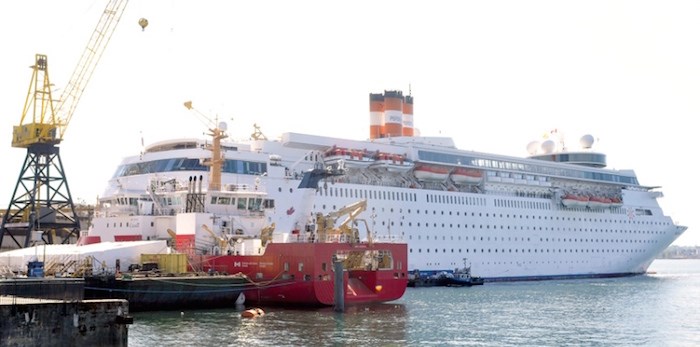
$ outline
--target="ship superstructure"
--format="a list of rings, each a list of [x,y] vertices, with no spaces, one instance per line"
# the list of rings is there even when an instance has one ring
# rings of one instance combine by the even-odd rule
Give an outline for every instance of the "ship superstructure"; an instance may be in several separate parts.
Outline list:
[[[346,174],[322,182],[316,193],[312,210],[321,213],[338,210],[359,200],[367,200],[367,207],[355,220],[368,223],[374,240],[402,240],[408,243],[408,270],[435,272],[455,269],[468,261],[474,275],[491,280],[516,280],[630,275],[644,273],[655,257],[685,231],[686,227],[675,224],[662,210],[658,202],[662,194],[656,187],[640,185],[633,170],[608,170],[605,155],[592,150],[592,136],[582,136],[580,150],[563,149],[554,139],[528,145],[531,156],[524,158],[460,150],[450,138],[417,136],[413,125],[413,98],[395,90],[370,95],[370,139],[361,141],[298,133],[284,133],[277,141],[258,136],[239,142],[222,142],[222,190],[238,185],[264,186],[268,201],[262,203],[270,222],[283,230],[302,228],[313,215],[301,215],[294,207],[299,200],[298,186],[303,172],[318,166],[342,169]],[[103,234],[107,228],[114,237],[150,239],[167,238],[167,227],[158,225],[159,214],[167,213],[167,202],[154,202],[147,187],[154,181],[186,182],[188,178],[209,170],[206,162],[212,155],[205,140],[181,139],[153,144],[141,155],[124,158],[101,199],[89,234]]]

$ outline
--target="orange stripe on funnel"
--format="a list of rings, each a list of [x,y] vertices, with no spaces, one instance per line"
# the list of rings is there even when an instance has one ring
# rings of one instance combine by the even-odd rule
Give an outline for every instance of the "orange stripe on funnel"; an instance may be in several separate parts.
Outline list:
[[[385,109],[384,113],[385,125],[385,130],[384,137],[395,137],[402,136],[403,110],[403,96],[401,91],[384,91],[384,105]]]
[[[370,93],[370,139],[374,139],[382,137],[384,125],[384,96],[381,94],[374,94]]]
[[[403,105],[403,121],[402,136],[414,136],[414,132],[413,109],[413,96],[409,95],[405,97]]]

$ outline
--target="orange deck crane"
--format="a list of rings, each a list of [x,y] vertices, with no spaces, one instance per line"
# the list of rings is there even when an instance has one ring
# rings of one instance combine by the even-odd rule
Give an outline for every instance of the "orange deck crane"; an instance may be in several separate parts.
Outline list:
[[[128,0],[110,0],[105,8],[71,77],[56,105],[51,94],[51,84],[49,80],[48,59],[46,55],[36,54],[34,63],[31,67],[33,72],[28,92],[19,125],[13,128],[12,147],[26,148],[27,154],[10,203],[4,215],[0,229],[0,247],[26,247],[30,245],[33,233],[41,233],[41,237],[45,243],[54,243],[54,236],[61,236],[61,244],[79,236],[80,225],[59,153],[59,145],[63,139],[68,126],[84,90],[92,75],[126,7]],[[14,244],[5,245],[5,236],[9,236]]]

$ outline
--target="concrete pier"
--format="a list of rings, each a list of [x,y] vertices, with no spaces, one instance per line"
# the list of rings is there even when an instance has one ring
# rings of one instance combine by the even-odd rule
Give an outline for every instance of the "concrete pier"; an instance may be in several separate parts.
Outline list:
[[[62,300],[27,298],[12,296],[0,296],[0,331],[0,345],[7,346],[128,346],[128,324],[133,323],[133,319],[128,315],[128,301],[119,299],[70,301]]]

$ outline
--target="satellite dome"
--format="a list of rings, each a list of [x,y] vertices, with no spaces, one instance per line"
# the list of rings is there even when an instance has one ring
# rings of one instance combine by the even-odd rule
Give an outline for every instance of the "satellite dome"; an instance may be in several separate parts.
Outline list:
[[[536,155],[541,145],[539,141],[531,141],[527,146],[527,150],[530,155]]]
[[[556,143],[552,140],[545,140],[541,145],[543,152],[548,154],[554,152],[554,151],[556,148]]]
[[[226,131],[227,129],[227,123],[222,121],[218,124],[218,128],[223,131]]]
[[[593,145],[595,140],[593,136],[589,134],[585,134],[587,135],[582,136],[579,141],[582,148],[587,149],[591,148]]]

